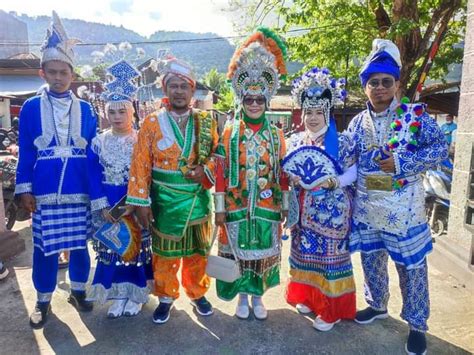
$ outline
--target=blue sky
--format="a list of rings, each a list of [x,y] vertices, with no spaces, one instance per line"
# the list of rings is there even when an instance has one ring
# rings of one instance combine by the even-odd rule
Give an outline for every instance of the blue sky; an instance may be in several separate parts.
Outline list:
[[[133,30],[143,35],[147,36],[158,30],[178,30],[196,32],[212,32],[225,36],[234,35],[229,13],[224,11],[227,5],[227,0],[131,0],[83,0],[77,2],[50,0],[1,0],[0,9],[8,12],[15,11],[20,14],[24,13],[31,16],[44,15],[50,15],[52,10],[57,10],[59,17],[84,20],[120,26]]]

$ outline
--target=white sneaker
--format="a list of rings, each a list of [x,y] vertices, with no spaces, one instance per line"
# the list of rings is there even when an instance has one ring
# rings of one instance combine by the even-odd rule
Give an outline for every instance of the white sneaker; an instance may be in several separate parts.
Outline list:
[[[332,329],[334,325],[340,322],[340,319],[339,319],[332,323],[325,322],[320,316],[318,316],[314,319],[313,326],[314,328],[320,331],[324,331],[322,332],[328,331]]]
[[[252,306],[254,315],[257,320],[263,320],[267,319],[268,315],[268,313],[264,305],[263,304],[261,297],[252,297]]]
[[[1,267],[0,268],[0,280],[1,280],[5,279],[8,275],[9,274],[9,270],[0,262]]]
[[[312,310],[304,304],[298,303],[296,306],[296,310],[301,314],[307,314],[312,313]]]
[[[250,309],[248,304],[242,304],[238,303],[235,314],[237,318],[242,319],[248,319],[248,318],[250,314]]]
[[[253,306],[253,311],[254,315],[257,320],[266,320],[268,316],[268,313],[266,309],[263,305],[255,305],[257,306]]]
[[[126,316],[134,316],[140,313],[140,312],[142,308],[142,303],[137,303],[133,301],[129,300],[128,300],[125,306],[123,313]]]
[[[123,313],[127,302],[127,299],[116,299],[118,300],[114,300],[112,304],[109,308],[107,312],[107,317],[113,319],[120,317]]]

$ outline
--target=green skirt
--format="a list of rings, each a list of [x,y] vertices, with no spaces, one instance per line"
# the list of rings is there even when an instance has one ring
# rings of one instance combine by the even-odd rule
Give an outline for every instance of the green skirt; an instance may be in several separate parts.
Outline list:
[[[182,239],[178,241],[175,241],[163,238],[156,234],[152,234],[152,252],[164,257],[176,258],[190,256],[195,254],[199,254],[203,256],[207,255],[210,247],[211,231],[211,222],[209,221],[201,224],[189,226],[186,230]]]
[[[279,230],[280,217],[279,213],[269,213],[256,208],[255,213],[259,218],[245,218],[247,210],[241,210],[236,213],[229,213],[227,217],[227,227],[226,231],[231,234],[234,241],[233,248],[237,252],[240,265],[241,277],[237,280],[231,283],[217,280],[216,284],[218,296],[225,300],[231,300],[239,293],[243,293],[257,296],[261,296],[270,288],[279,285],[280,281],[280,274],[281,254],[280,245]],[[229,245],[220,243],[219,248],[219,255],[231,259],[235,259],[231,249]],[[227,235],[227,243],[232,239]]]
[[[153,180],[151,191],[152,208],[154,219],[152,227],[152,248],[154,253],[166,257],[180,257],[189,256],[197,253],[205,256],[210,248],[211,228],[210,218],[212,213],[210,193],[201,186],[183,177],[181,171],[173,171],[153,170]]]
[[[232,300],[237,294],[242,293],[258,296],[262,296],[268,289],[280,284],[280,256],[278,255],[263,259],[246,261],[240,260],[241,277],[237,280],[231,283],[218,280],[216,282],[217,293],[218,297],[227,300]],[[233,259],[233,256],[228,254],[226,255],[219,253],[222,256]]]

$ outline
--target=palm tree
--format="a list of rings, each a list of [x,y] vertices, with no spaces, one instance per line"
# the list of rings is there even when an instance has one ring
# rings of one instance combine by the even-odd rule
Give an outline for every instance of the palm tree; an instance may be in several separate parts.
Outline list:
[[[223,89],[226,83],[226,79],[224,74],[218,72],[217,69],[213,68],[205,75],[203,79],[203,83],[210,88],[215,92],[218,93]]]

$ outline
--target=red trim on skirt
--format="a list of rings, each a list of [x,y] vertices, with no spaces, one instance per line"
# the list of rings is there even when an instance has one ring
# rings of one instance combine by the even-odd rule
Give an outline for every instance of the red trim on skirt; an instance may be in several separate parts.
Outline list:
[[[311,309],[315,315],[320,315],[325,322],[331,323],[336,321],[339,319],[346,319],[353,320],[356,312],[356,299],[355,292],[351,292],[337,297],[329,297],[313,286],[290,281],[287,287],[286,299],[288,303],[294,306],[300,303],[305,305]]]

